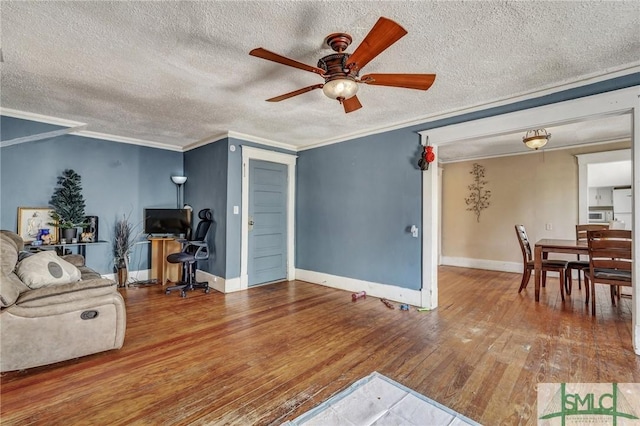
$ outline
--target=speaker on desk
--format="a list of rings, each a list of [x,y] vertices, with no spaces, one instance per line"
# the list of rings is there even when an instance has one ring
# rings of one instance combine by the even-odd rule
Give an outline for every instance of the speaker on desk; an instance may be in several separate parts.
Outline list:
[[[98,216],[85,216],[85,222],[87,225],[83,229],[82,241],[89,242],[94,242],[99,240],[98,233]]]

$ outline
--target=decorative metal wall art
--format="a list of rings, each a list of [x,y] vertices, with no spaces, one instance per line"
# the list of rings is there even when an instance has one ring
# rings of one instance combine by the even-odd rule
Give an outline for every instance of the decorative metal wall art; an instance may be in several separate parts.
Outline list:
[[[481,211],[489,207],[490,203],[489,200],[491,196],[491,191],[485,189],[485,185],[488,183],[485,179],[485,168],[479,164],[474,163],[472,169],[469,173],[473,175],[473,183],[467,186],[470,191],[469,197],[465,198],[466,205],[470,207],[466,209],[475,213],[477,221],[479,223]]]

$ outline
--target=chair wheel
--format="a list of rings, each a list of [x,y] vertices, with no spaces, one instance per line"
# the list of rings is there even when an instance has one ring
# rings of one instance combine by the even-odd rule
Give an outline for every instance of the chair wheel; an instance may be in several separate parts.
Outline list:
[[[204,290],[205,294],[209,294],[210,293],[210,289],[208,288],[207,288]]]
[[[167,289],[165,292],[166,295],[169,295],[171,292],[171,290]]]
[[[187,295],[185,291],[181,291],[181,297],[186,298]]]

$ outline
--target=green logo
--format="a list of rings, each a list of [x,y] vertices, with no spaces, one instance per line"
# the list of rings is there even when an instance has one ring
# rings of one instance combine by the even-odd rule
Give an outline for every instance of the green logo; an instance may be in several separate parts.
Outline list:
[[[622,393],[619,393],[617,384],[613,382],[611,393],[606,392],[602,393],[589,392],[581,393],[567,393],[566,384],[562,383],[559,390],[555,394],[543,411],[539,419],[543,420],[555,418],[560,418],[562,426],[564,426],[568,417],[575,416],[583,416],[583,418],[594,416],[606,416],[611,417],[611,424],[615,426],[618,418],[638,419],[631,406]]]

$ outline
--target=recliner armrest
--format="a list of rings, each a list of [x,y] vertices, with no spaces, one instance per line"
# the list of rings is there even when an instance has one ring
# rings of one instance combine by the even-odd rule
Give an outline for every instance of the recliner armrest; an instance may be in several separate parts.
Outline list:
[[[85,260],[83,256],[78,254],[71,254],[67,255],[61,256],[61,258],[77,267],[80,267],[85,266]]]
[[[102,295],[117,292],[116,283],[112,280],[99,278],[97,279],[83,280],[71,283],[48,286],[28,291],[21,294],[15,304],[22,307],[36,307],[67,303],[83,300]]]

